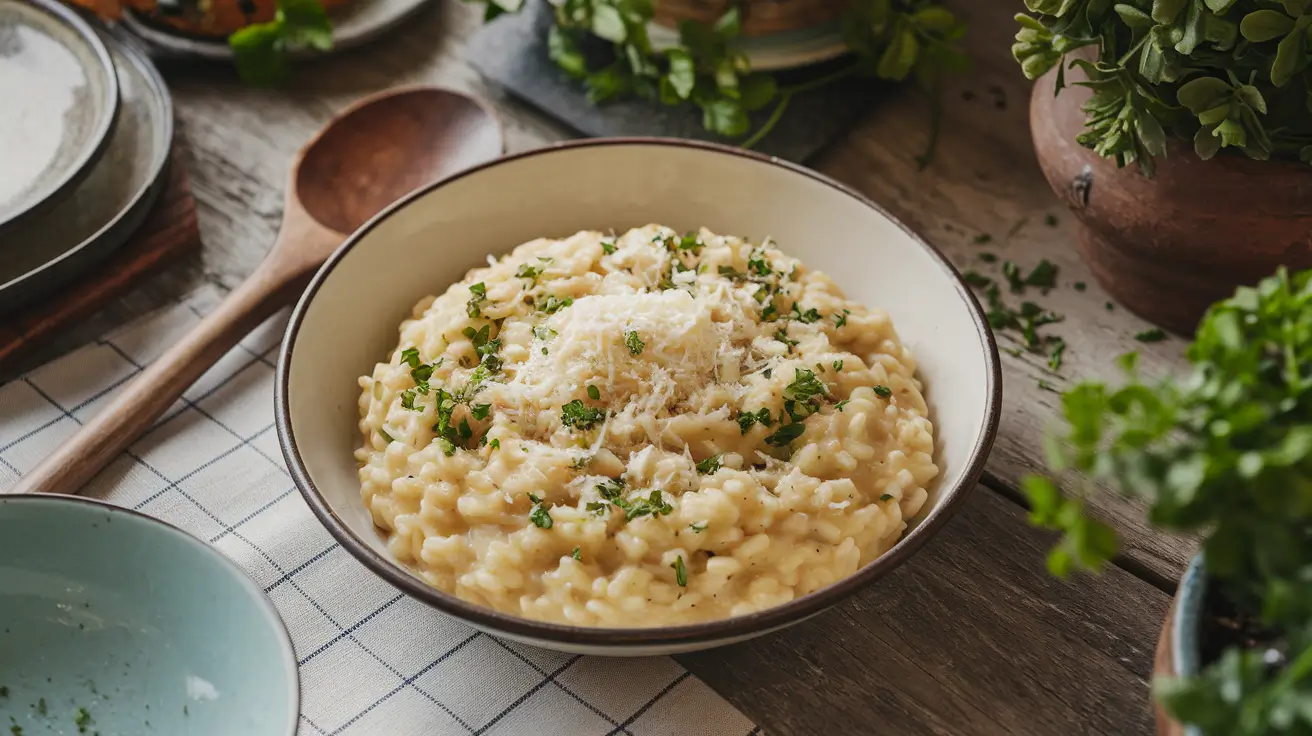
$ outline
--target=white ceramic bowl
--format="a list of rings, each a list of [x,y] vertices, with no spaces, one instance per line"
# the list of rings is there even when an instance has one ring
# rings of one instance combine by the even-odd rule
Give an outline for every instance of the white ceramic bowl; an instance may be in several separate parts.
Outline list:
[[[288,465],[306,500],[331,533],[369,568],[405,592],[487,632],[549,648],[589,654],[642,655],[696,650],[739,641],[794,624],[831,606],[905,561],[949,518],[976,484],[996,432],[1002,396],[997,349],[981,308],[950,264],[935,250],[861,195],[806,168],[727,147],[665,139],[594,139],[516,154],[462,173],[405,197],[356,232],[319,271],[293,313],[279,360],[276,400],[277,426]],[[851,298],[888,309],[901,338],[916,356],[936,431],[936,462],[941,469],[925,509],[893,549],[852,576],[785,605],[744,616],[696,625],[635,629],[588,628],[542,623],[495,612],[433,589],[392,558],[362,501],[353,452],[360,445],[357,380],[395,348],[398,325],[422,296],[442,293],[469,270],[537,236],[564,236],[585,229],[623,229],[658,222],[682,231],[699,227],[759,239],[769,236],[812,267],[829,273]]]

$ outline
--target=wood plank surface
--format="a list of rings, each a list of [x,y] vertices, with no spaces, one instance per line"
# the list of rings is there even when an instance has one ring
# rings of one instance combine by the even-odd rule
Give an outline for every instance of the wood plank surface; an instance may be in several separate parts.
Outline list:
[[[1052,736],[1058,734],[1139,734],[1152,732],[1148,681],[1158,630],[1170,600],[1163,592],[1114,567],[1102,576],[1054,580],[1044,573],[1043,558],[1050,538],[1024,525],[1024,512],[996,494],[979,487],[956,518],[911,561],[839,607],[787,631],[730,647],[676,658],[741,709],[771,736],[814,734],[1007,734],[1011,736]]]
[[[938,154],[925,172],[914,163],[928,135],[926,96],[907,90],[890,95],[849,137],[820,156],[816,167],[867,194],[942,249],[962,268],[997,271],[977,257],[985,250],[1029,268],[1044,257],[1060,266],[1062,287],[1037,300],[1066,317],[1048,330],[1070,344],[1060,376],[1048,373],[1046,356],[1004,354],[1005,400],[1001,430],[985,481],[961,514],[915,559],[847,605],[783,634],[681,660],[772,734],[1065,733],[1144,733],[1150,729],[1146,681],[1154,638],[1168,601],[1163,592],[1181,572],[1192,545],[1148,530],[1137,507],[1103,496],[1094,506],[1124,534],[1123,569],[1064,582],[1046,578],[1041,557],[1051,538],[1026,527],[1014,488],[1021,475],[1041,466],[1041,435],[1056,420],[1059,395],[1037,386],[1041,378],[1061,389],[1082,378],[1114,376],[1113,357],[1139,347],[1150,376],[1180,365],[1181,340],[1139,346],[1131,337],[1147,325],[1121,309],[1106,311],[1105,298],[1074,252],[1073,216],[1061,210],[1034,162],[1027,126],[1028,86],[1008,54],[1018,4],[1009,0],[947,0],[971,25],[967,40],[976,68],[947,89]],[[205,283],[229,290],[249,274],[272,241],[279,220],[287,166],[303,141],[334,112],[363,94],[392,85],[427,81],[475,92],[496,103],[506,127],[509,151],[522,150],[570,135],[569,131],[484,85],[460,58],[461,46],[479,21],[476,8],[443,0],[385,41],[305,66],[289,88],[276,90],[242,87],[228,68],[201,63],[164,67],[175,100],[204,243],[202,252],[25,361],[33,365]],[[984,232],[993,238],[987,246],[973,242]]]

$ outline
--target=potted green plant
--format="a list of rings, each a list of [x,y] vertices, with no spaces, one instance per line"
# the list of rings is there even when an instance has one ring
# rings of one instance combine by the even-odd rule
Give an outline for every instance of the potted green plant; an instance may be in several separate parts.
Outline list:
[[[1294,268],[1312,267],[1312,199],[1312,52],[1312,0],[1025,0],[1031,15],[1021,15],[1013,53],[1028,78],[1037,79],[1031,103],[1031,124],[1038,159],[1053,188],[1078,215],[1080,252],[1104,287],[1126,306],[1163,326],[1188,333],[1208,304],[1284,265]]]
[[[953,14],[931,0],[582,0],[552,0],[554,22],[549,31],[548,46],[551,60],[586,89],[594,105],[625,97],[637,97],[668,106],[693,106],[701,110],[704,128],[749,148],[764,138],[785,113],[794,95],[856,75],[898,82],[913,78],[932,90],[943,73],[964,67],[966,60],[957,43],[966,30]],[[791,84],[780,83],[774,74],[755,71],[739,43],[746,36],[804,30],[818,24],[838,27],[851,58],[822,74]],[[521,9],[525,0],[485,0],[488,19]]]
[[[1201,537],[1201,553],[1180,585],[1160,641],[1153,691],[1159,707],[1159,733],[1213,736],[1295,736],[1312,734],[1312,270],[1291,276],[1283,269],[1254,288],[1244,287],[1206,312],[1187,354],[1193,370],[1187,375],[1147,382],[1136,375],[1134,354],[1120,359],[1129,376],[1116,388],[1097,382],[1084,382],[1062,395],[1065,430],[1051,435],[1048,450],[1050,469],[1086,480],[1064,495],[1048,477],[1030,476],[1023,481],[1034,524],[1063,532],[1048,561],[1050,571],[1062,576],[1075,569],[1098,569],[1116,554],[1116,535],[1109,527],[1086,516],[1085,492],[1096,480],[1146,504],[1149,522],[1164,530]]]

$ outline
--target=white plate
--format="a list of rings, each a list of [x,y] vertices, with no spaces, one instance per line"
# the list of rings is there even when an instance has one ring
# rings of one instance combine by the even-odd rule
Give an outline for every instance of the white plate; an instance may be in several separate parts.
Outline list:
[[[835,59],[851,52],[843,40],[840,23],[832,22],[815,28],[751,37],[740,37],[734,44],[735,48],[746,55],[754,71],[776,71],[810,65]],[[652,23],[648,25],[648,36],[654,48],[662,50],[678,44],[678,35],[675,30]]]
[[[402,23],[431,0],[358,0],[332,13],[334,47],[329,52],[303,51],[293,54],[298,58],[317,56],[356,47],[374,39]],[[123,16],[122,26],[147,43],[152,51],[171,56],[232,61],[233,53],[226,40],[190,35],[153,22],[129,9]]]

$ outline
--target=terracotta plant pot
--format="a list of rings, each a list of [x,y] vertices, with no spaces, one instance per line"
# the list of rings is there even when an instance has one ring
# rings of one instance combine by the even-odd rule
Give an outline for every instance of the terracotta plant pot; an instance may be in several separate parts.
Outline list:
[[[1201,554],[1191,562],[1180,582],[1160,634],[1154,661],[1153,676],[1193,676],[1201,670],[1201,636],[1206,588],[1206,573]],[[1159,736],[1196,736],[1196,729],[1184,726],[1175,720],[1154,699],[1153,704],[1156,718],[1156,731]]]
[[[1036,153],[1048,182],[1081,222],[1078,245],[1082,256],[1104,288],[1120,303],[1148,320],[1177,332],[1191,333],[1208,305],[1233,293],[1238,285],[1252,285],[1282,265],[1295,269],[1312,267],[1312,166],[1286,161],[1254,161],[1240,155],[1219,155],[1208,162],[1197,158],[1190,143],[1171,140],[1166,157],[1158,158],[1155,178],[1148,179],[1134,165],[1123,169],[1076,143],[1086,117],[1080,108],[1092,93],[1083,87],[1068,86],[1054,97],[1055,73],[1051,73],[1035,83],[1029,116]],[[1067,70],[1068,82],[1082,79],[1077,70]]]

